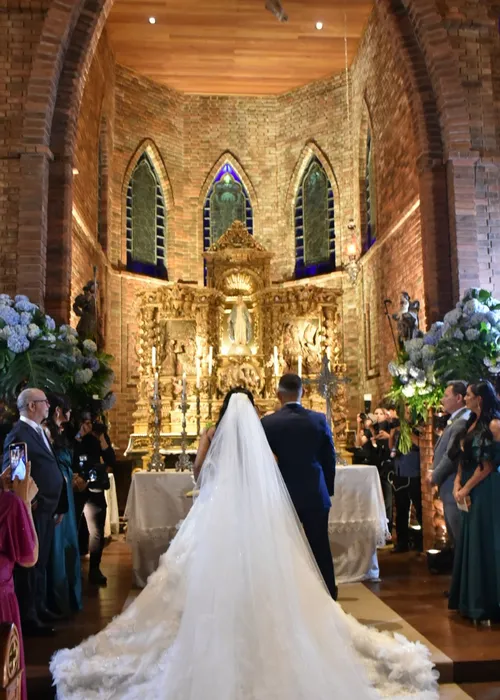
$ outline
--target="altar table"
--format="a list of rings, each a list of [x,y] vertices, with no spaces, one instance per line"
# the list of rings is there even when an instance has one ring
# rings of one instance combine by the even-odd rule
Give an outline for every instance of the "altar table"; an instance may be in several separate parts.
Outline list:
[[[366,580],[376,580],[380,577],[377,555],[377,547],[384,545],[389,535],[382,491],[376,466],[360,465],[337,467],[335,486],[335,494],[332,500],[329,522],[329,537],[335,564],[337,583],[348,583]]]
[[[329,535],[335,563],[337,582],[344,583],[378,579],[379,573],[376,547],[384,545],[388,534],[382,491],[376,466],[356,466],[338,467],[335,488],[329,522]],[[140,587],[144,587],[149,576],[156,570],[160,556],[165,552],[177,531],[176,527],[181,520],[186,517],[192,504],[192,499],[185,496],[194,488],[191,473],[168,471],[156,473],[143,471],[134,473],[124,516],[128,521],[127,540],[131,546],[135,583]]]
[[[133,474],[125,511],[125,517],[128,522],[127,538],[132,550],[132,559],[135,582],[138,587],[145,587],[148,578],[157,568],[160,556],[165,552],[177,531],[176,527],[180,521],[186,517],[192,504],[192,498],[185,497],[194,487],[191,472],[177,472],[173,471],[157,472],[140,471]]]

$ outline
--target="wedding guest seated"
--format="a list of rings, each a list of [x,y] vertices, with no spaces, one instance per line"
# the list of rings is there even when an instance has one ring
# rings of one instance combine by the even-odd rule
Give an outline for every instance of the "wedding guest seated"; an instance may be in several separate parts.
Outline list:
[[[11,482],[11,468],[7,468],[0,477],[0,623],[14,623],[19,631],[20,643],[20,662],[23,673],[22,678],[22,700],[27,700],[24,653],[19,607],[14,588],[13,571],[15,564],[24,567],[34,567],[38,557],[38,542],[35,527],[33,522],[31,502],[36,495],[38,489],[30,475],[29,465],[23,482],[16,479]]]
[[[500,403],[490,382],[482,382],[468,386],[465,401],[466,406],[471,412],[465,434],[457,437],[457,448],[460,452],[460,464],[454,486],[454,495],[458,506],[462,511],[462,522],[459,540],[455,547],[455,558],[449,600],[449,609],[459,611],[461,615],[477,623],[500,622],[500,510],[500,475],[497,470],[500,463]]]
[[[71,415],[71,405],[67,397],[51,393],[49,397],[50,405],[48,418],[45,425],[48,430],[51,443],[64,479],[68,502],[68,511],[59,526],[55,530],[47,573],[48,579],[47,591],[50,608],[65,616],[69,616],[73,612],[82,609],[82,590],[80,557],[78,543],[78,534],[73,489],[73,485],[79,478],[72,470],[73,451],[65,433],[65,425],[69,422]]]

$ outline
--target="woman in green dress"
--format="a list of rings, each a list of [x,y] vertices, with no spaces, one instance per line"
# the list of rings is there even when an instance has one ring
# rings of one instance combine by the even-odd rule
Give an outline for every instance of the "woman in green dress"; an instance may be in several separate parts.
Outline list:
[[[64,432],[65,424],[69,422],[71,413],[71,406],[67,397],[53,394],[49,396],[50,403],[49,416],[46,422],[46,426],[50,434],[51,443],[64,479],[68,498],[68,511],[55,529],[47,575],[47,590],[51,608],[66,616],[82,609],[82,586],[80,561],[73,489],[75,479],[79,479],[73,474],[72,461],[73,456],[71,446]]]
[[[468,422],[467,432],[460,441],[461,460],[454,487],[454,495],[462,514],[462,531],[455,550],[454,566],[448,607],[476,623],[500,622],[500,475],[497,470],[500,463],[500,404],[493,387],[488,381],[469,385],[465,399],[466,405],[472,414]]]

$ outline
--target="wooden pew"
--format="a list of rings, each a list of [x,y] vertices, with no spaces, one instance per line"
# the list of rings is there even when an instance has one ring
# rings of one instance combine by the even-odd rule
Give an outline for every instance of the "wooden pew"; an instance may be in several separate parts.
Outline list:
[[[5,623],[0,625],[0,700],[21,700],[21,681],[23,671],[20,666],[20,643],[18,630],[14,624]]]

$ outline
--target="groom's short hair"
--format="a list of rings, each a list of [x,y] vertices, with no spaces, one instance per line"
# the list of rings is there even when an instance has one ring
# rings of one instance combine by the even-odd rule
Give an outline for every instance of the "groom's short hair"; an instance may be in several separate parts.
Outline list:
[[[292,373],[287,373],[281,377],[277,391],[293,395],[300,395],[303,387],[301,378],[297,375]]]

